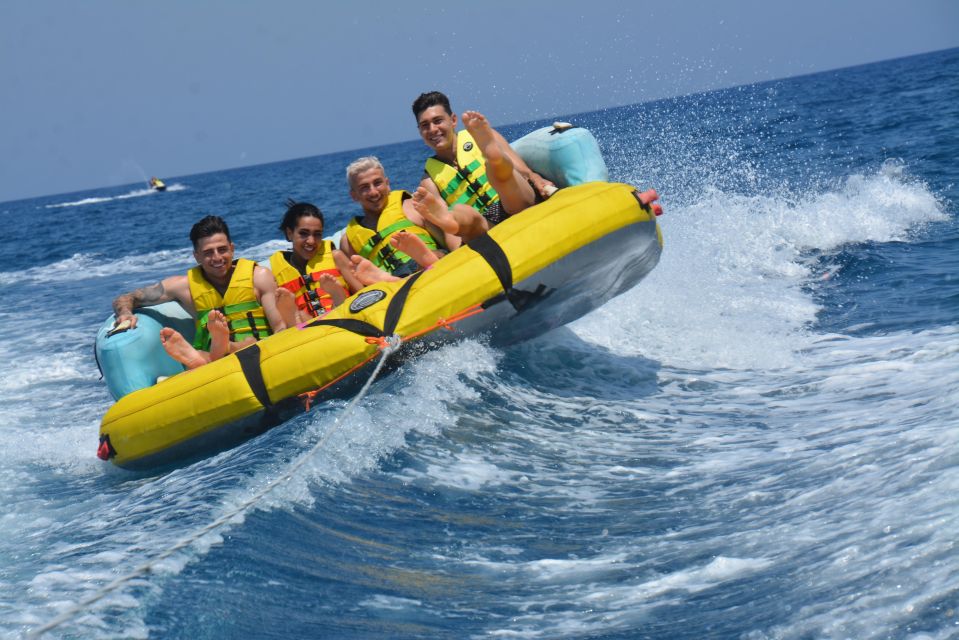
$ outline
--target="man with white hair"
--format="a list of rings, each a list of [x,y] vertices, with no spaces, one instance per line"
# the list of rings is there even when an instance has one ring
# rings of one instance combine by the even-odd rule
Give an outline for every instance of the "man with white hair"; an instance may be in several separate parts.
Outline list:
[[[368,156],[357,159],[346,168],[351,198],[362,207],[364,215],[351,218],[341,239],[340,248],[355,265],[354,274],[362,285],[387,280],[395,280],[409,275],[418,270],[429,266],[445,253],[428,229],[428,224],[413,206],[411,194],[403,190],[392,190],[383,166],[376,157]]]

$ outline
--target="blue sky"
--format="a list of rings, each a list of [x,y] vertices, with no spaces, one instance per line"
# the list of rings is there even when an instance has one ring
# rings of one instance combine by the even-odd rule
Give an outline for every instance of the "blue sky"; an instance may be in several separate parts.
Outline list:
[[[416,132],[409,104],[421,91],[438,89],[450,94],[455,109],[477,108],[496,125],[569,114],[864,63],[959,46],[959,3],[951,0],[848,0],[673,2],[490,0],[478,3],[255,1],[169,1],[165,2],[4,0],[0,5],[0,114],[0,201],[136,182],[150,175],[170,177],[414,139]]]

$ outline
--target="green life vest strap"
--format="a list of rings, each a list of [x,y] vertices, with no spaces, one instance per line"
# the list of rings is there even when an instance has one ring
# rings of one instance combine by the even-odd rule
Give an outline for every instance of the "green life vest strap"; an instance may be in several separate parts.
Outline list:
[[[391,234],[414,225],[408,218],[403,218],[374,233],[363,247],[359,251],[361,256],[368,259],[374,247]]]
[[[364,246],[360,249],[359,254],[365,258],[370,259],[376,264],[384,266],[391,273],[403,265],[411,261],[411,257],[404,253],[395,249],[388,243],[376,254],[376,261],[369,258],[373,248],[392,234],[401,230],[417,226],[406,217],[387,226],[373,234]],[[424,241],[428,248],[437,249],[436,241],[428,234],[414,233]]]
[[[480,167],[480,162],[474,159],[463,168],[455,166],[456,174],[441,193],[444,200],[448,201],[451,196],[465,183],[465,189],[455,203],[472,206],[474,201],[480,205],[480,212],[485,211],[492,203],[494,199],[498,194],[490,185],[486,194],[481,191],[488,185],[488,178],[485,172],[474,182],[467,177]]]
[[[254,301],[250,301],[214,308],[228,317],[231,314],[247,312],[245,317],[228,320],[228,326],[230,330],[230,340],[233,341],[239,335],[244,336],[248,334],[258,340],[262,337],[271,333],[268,321],[264,318],[255,317],[252,313],[253,310],[260,308],[260,304]],[[209,313],[215,309],[211,309],[198,313],[198,327],[193,343],[194,348],[208,350],[211,339],[207,326]]]

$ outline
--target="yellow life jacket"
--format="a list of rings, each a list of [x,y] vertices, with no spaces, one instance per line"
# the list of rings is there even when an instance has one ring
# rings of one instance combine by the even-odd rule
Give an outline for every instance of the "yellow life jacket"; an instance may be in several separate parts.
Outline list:
[[[241,258],[234,261],[232,273],[225,295],[221,295],[205,277],[201,267],[197,266],[189,270],[187,275],[191,294],[197,314],[196,321],[196,330],[193,346],[198,349],[209,350],[211,339],[207,326],[209,312],[216,309],[222,312],[226,318],[230,331],[230,341],[241,341],[251,336],[258,340],[270,334],[271,330],[263,309],[256,297],[253,280],[253,274],[256,262]]]
[[[361,218],[354,218],[349,221],[345,232],[351,247],[355,253],[370,260],[374,265],[391,273],[395,273],[405,265],[415,264],[410,256],[395,249],[389,242],[390,237],[401,230],[405,230],[420,237],[430,249],[437,249],[436,242],[427,230],[411,222],[405,215],[402,208],[403,202],[411,196],[407,191],[395,190],[389,193],[387,204],[378,218],[376,232],[360,224]]]
[[[270,268],[279,286],[292,292],[296,298],[297,307],[315,317],[324,314],[333,308],[333,301],[330,295],[319,286],[320,275],[329,274],[336,278],[347,289],[346,283],[333,261],[333,251],[335,247],[332,242],[325,242],[320,244],[315,254],[305,267],[305,273],[301,273],[290,261],[291,252],[276,251],[270,258]]]
[[[465,204],[474,208],[483,213],[494,203],[499,200],[498,194],[488,182],[484,157],[469,132],[464,130],[457,134],[455,165],[451,165],[434,156],[427,159],[425,168],[426,172],[436,185],[441,195],[448,205]]]

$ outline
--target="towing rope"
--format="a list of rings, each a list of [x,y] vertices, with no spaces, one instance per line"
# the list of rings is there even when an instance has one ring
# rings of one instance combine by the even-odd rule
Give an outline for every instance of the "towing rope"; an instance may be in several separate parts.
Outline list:
[[[115,579],[90,596],[81,600],[69,609],[43,625],[31,630],[26,634],[26,638],[37,638],[57,628],[103,598],[132,580],[151,572],[155,565],[194,543],[207,534],[218,529],[251,508],[282,483],[289,481],[298,470],[317,452],[322,449],[339,427],[352,413],[357,405],[365,396],[380,372],[387,358],[398,349],[402,342],[401,338],[394,334],[383,339],[380,344],[382,356],[365,384],[315,445],[298,459],[291,467],[241,504],[204,527],[188,536],[128,573]]]
[[[439,318],[435,324],[416,332],[411,333],[404,337],[392,336],[386,338],[379,336],[367,336],[365,339],[368,344],[378,344],[382,350],[384,346],[384,342],[394,337],[398,338],[402,343],[442,328],[451,331],[456,322],[485,311],[480,303],[470,307],[447,318]],[[299,394],[298,396],[304,404],[304,410],[308,412],[312,407],[317,395],[349,376],[367,364],[373,357],[359,363],[319,388]]]

